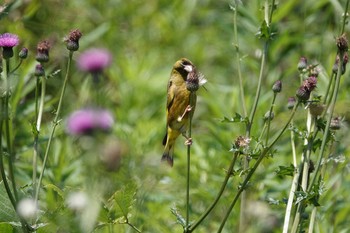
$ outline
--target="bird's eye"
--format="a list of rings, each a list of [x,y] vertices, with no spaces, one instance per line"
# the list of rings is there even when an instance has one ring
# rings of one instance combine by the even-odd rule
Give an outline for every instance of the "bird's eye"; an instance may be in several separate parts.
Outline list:
[[[181,64],[182,66],[191,65],[188,61],[183,61]]]

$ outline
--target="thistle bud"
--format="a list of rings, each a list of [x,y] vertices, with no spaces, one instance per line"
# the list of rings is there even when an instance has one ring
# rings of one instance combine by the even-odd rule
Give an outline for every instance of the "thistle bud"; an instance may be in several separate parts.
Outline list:
[[[307,101],[310,97],[310,93],[311,93],[308,89],[303,86],[302,86],[297,90],[296,94],[297,98],[301,101]]]
[[[348,53],[344,53],[342,67],[342,73],[343,75],[346,71],[346,66],[348,62],[349,56],[348,58]]]
[[[274,93],[278,93],[281,92],[282,88],[282,82],[279,80],[277,80],[274,84],[272,88],[272,89]]]
[[[270,121],[274,119],[274,112],[267,111],[264,116],[264,121],[270,120],[268,121]]]
[[[336,59],[333,65],[332,70],[334,74],[337,74],[339,66],[339,54],[338,56],[337,54]]]
[[[289,109],[293,109],[296,103],[296,101],[295,97],[289,97],[288,99],[287,108]]]
[[[19,58],[24,59],[26,59],[28,55],[28,49],[24,47],[24,49],[23,47],[19,53]]]
[[[307,58],[305,57],[301,57],[297,66],[297,67],[299,71],[300,72],[301,72],[307,68]]]
[[[45,76],[45,72],[43,66],[41,64],[37,64],[35,68],[34,76],[38,77]]]

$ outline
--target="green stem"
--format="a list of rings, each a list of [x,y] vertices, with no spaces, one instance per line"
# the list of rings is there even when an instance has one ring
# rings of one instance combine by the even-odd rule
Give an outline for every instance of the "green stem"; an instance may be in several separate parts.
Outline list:
[[[243,79],[241,71],[241,67],[240,60],[241,62],[239,47],[238,35],[237,22],[237,9],[238,5],[234,0],[234,4],[235,4],[233,9],[234,15],[233,14],[234,33],[234,46],[236,50],[237,71],[238,73],[239,81],[240,95],[240,99],[242,104],[243,114],[245,118],[247,116],[247,112],[245,100],[244,96],[245,96],[244,90]]]
[[[265,69],[267,53],[269,45],[269,38],[265,41],[261,60],[260,68],[260,72],[259,75],[257,88],[254,101],[250,115],[249,120],[246,127],[246,137],[250,137],[251,132],[251,128],[253,124],[254,119],[257,107],[259,102],[262,85],[262,81]],[[246,191],[242,190],[241,202],[240,217],[239,232],[243,232],[246,224],[245,222],[246,218],[245,209],[246,211]],[[265,19],[268,29],[271,22],[273,11],[274,11],[274,7],[271,8],[270,15],[269,14],[268,0],[266,0],[265,3]],[[243,169],[246,170],[249,168],[249,161],[247,157],[246,157],[243,162]],[[274,0],[273,1],[272,0],[274,6]]]
[[[65,92],[68,80],[71,64],[73,53],[74,52],[70,51],[68,60],[67,69],[61,93],[55,118],[54,117],[53,125],[50,136],[49,137],[44,157],[42,169],[39,178],[35,194],[35,200],[37,203],[39,196],[40,188],[45,170],[49,153],[51,145],[52,140],[57,126],[59,123],[59,119],[63,101],[63,99]]]
[[[128,222],[126,224],[128,225],[134,230],[139,233],[141,233],[141,232],[137,227],[132,224]]]
[[[307,123],[306,128],[307,126],[307,136],[304,141],[304,146],[307,148],[303,151],[302,155],[302,159],[300,164],[301,176],[302,174],[301,185],[302,191],[305,192],[307,191],[307,186],[309,181],[309,177],[310,157],[312,152],[313,144],[315,138],[317,133],[314,129],[315,124],[315,120],[313,116],[311,115],[310,110],[309,108],[308,110]],[[302,214],[305,209],[304,202],[302,201],[298,204],[292,228],[292,232],[296,232],[298,228],[300,220],[300,218]]]
[[[283,233],[287,233],[288,231],[290,220],[291,213],[293,204],[294,195],[296,190],[298,186],[298,182],[300,173],[299,169],[297,167],[296,153],[295,140],[295,134],[293,130],[291,130],[291,140],[293,159],[293,164],[295,169],[293,177],[292,185],[290,191],[288,200],[286,208],[284,222],[283,229]],[[293,125],[293,121],[292,120],[291,125]]]
[[[308,231],[309,233],[313,233],[314,231],[314,226],[316,218],[317,208],[315,205],[312,210],[312,212],[310,218],[310,222]]]
[[[187,147],[187,167],[186,186],[186,225],[184,231],[184,232],[188,232],[189,226],[189,215],[190,215],[189,211],[190,207],[189,208],[190,196],[190,165],[191,145],[190,143]],[[193,111],[192,111],[188,114],[190,114],[189,121],[189,125],[187,137],[189,139],[191,139],[192,129],[192,121]],[[190,106],[193,108],[195,103],[194,104],[195,98],[195,93],[193,92],[191,92],[189,99]]]
[[[335,74],[333,72],[330,79],[330,80],[328,84],[325,96],[323,102],[323,104],[327,104],[326,103],[331,101],[327,101],[328,99],[329,94],[330,90],[331,87],[333,83],[333,79],[335,78]],[[333,94],[329,95],[332,96],[332,95]]]
[[[36,124],[34,135],[34,144],[33,163],[33,178],[32,176],[33,182],[33,190],[36,190],[37,163],[38,147],[38,140],[40,132],[41,125],[43,112],[45,99],[46,89],[46,77],[42,75],[41,80],[41,95],[40,99],[39,110],[38,111],[37,106],[38,99],[37,97],[39,77],[37,77],[37,82],[35,107],[35,112],[37,121]]]
[[[11,126],[12,125],[11,118],[9,113],[9,109],[10,87],[9,75],[10,67],[10,63],[9,59],[5,59],[5,64],[6,70],[4,71],[5,77],[4,76],[6,91],[4,99],[4,104],[3,108],[5,121],[5,129],[6,141],[7,149],[9,157],[8,161],[9,171],[9,176],[12,183],[12,187],[15,200],[17,203],[18,197],[17,192],[16,183],[14,175],[14,165],[13,167],[14,159],[13,147],[12,143]]]
[[[2,139],[2,134],[0,137],[0,169],[2,180],[4,184],[5,189],[12,205],[15,210],[16,208],[16,201],[13,195],[9,184],[7,180],[4,164],[3,158],[3,154]],[[2,132],[3,128],[3,117],[1,116],[0,125],[0,132]],[[2,109],[4,106],[3,101],[1,101],[1,115],[2,115],[3,114]],[[2,98],[1,100],[3,100]]]
[[[35,194],[37,178],[37,165],[38,147],[38,140],[39,132],[40,128],[39,130],[36,124],[35,130],[33,127],[34,140],[33,147],[33,159],[32,163],[33,169],[32,176],[33,190],[34,190],[33,194],[33,198],[35,198]],[[38,119],[38,107],[39,83],[39,77],[36,77],[35,99],[35,119]]]
[[[23,61],[23,59],[20,59],[20,61],[16,67],[10,72],[10,74],[14,73],[21,65]]]
[[[225,178],[217,195],[214,201],[193,225],[192,224],[188,231],[189,232],[193,232],[201,223],[208,215],[214,208],[220,199],[224,191],[229,179],[231,176],[233,172],[234,165],[236,162],[237,158],[239,154],[238,152],[235,152],[232,159],[226,174]]]
[[[268,142],[270,130],[271,120],[272,120],[271,117],[272,119],[273,110],[277,94],[278,93],[274,93],[274,94],[271,106],[269,112],[269,116],[267,126],[267,131],[266,136],[265,145],[268,145]]]
[[[263,159],[266,155],[279,139],[288,127],[295,114],[296,110],[300,103],[298,102],[294,107],[292,111],[291,115],[287,122],[283,128],[277,136],[271,143],[268,147],[265,147],[258,158],[256,162],[247,175],[238,191],[230,205],[220,226],[218,232],[219,233],[221,232],[229,216],[239,197],[243,191],[246,187],[252,176]]]

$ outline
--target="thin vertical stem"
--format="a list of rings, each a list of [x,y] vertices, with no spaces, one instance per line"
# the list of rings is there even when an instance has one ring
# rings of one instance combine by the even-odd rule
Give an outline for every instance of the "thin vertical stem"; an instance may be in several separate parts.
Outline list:
[[[33,165],[33,171],[32,175],[33,185],[33,190],[36,190],[37,174],[37,165],[38,147],[38,143],[40,131],[43,112],[45,99],[46,89],[46,77],[42,75],[41,80],[41,94],[39,108],[38,110],[38,97],[39,81],[39,77],[36,77],[36,82],[35,105],[35,113],[37,121],[36,124],[34,135],[34,143],[33,148],[34,146],[33,159],[32,163]],[[35,193],[33,193],[34,199],[35,197]]]
[[[56,128],[59,123],[59,119],[63,101],[63,99],[65,92],[68,80],[73,54],[72,50],[71,52],[70,50],[68,60],[67,69],[65,77],[63,84],[61,93],[55,118],[54,117],[53,125],[50,136],[49,137],[44,157],[42,169],[39,178],[35,194],[35,200],[37,203],[39,196],[40,188],[43,177],[45,170],[48,157],[52,141]]]
[[[291,130],[291,140],[293,159],[293,163],[295,170],[294,172],[293,179],[291,187],[287,204],[285,214],[283,229],[283,233],[287,233],[288,231],[290,220],[291,213],[293,204],[294,194],[298,186],[298,182],[300,173],[300,171],[297,167],[296,153],[295,140],[295,134],[293,130]],[[293,124],[293,121],[290,123]]]
[[[189,226],[189,221],[190,215],[189,211],[190,207],[189,208],[190,196],[190,166],[191,148],[191,144],[189,143],[187,147],[187,167],[186,186],[186,221],[185,232],[188,232]],[[189,125],[187,137],[190,139],[191,139],[192,129],[192,120],[193,112],[190,112],[189,121]],[[193,108],[195,99],[195,92],[191,92],[189,99],[190,106]]]
[[[16,203],[18,198],[16,184],[14,173],[14,169],[13,165],[14,161],[14,156],[12,144],[11,125],[11,118],[9,113],[9,109],[10,87],[10,83],[9,79],[10,69],[10,63],[9,59],[4,59],[5,63],[4,79],[5,83],[6,91],[4,98],[4,102],[3,111],[4,116],[6,141],[7,149],[9,157],[8,161],[9,171],[9,176],[12,183],[12,189],[15,201]]]
[[[266,136],[265,145],[268,145],[269,136],[270,130],[271,120],[273,119],[271,119],[273,115],[273,110],[277,94],[278,93],[274,93],[274,94],[271,106],[269,112],[269,114],[267,126],[267,131]]]
[[[194,224],[190,227],[188,232],[193,232],[198,226],[208,215],[211,212],[218,202],[224,191],[230,177],[231,177],[235,163],[239,154],[239,152],[235,152],[232,159],[226,174],[225,178],[217,195],[214,201],[213,202],[202,215]]]
[[[234,33],[234,46],[236,50],[237,71],[238,73],[239,82],[240,92],[240,100],[242,104],[243,114],[245,118],[247,115],[247,110],[245,101],[245,97],[243,81],[243,77],[242,77],[240,61],[241,60],[240,56],[239,45],[238,37],[237,20],[237,12],[238,4],[235,3],[235,0],[234,2],[235,4],[233,9],[234,15],[233,14]]]

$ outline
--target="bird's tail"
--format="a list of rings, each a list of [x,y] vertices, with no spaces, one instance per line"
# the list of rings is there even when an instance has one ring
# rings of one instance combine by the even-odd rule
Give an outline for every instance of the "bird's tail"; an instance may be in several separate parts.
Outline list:
[[[173,157],[174,149],[173,145],[170,145],[169,147],[169,143],[167,143],[164,150],[161,160],[163,162],[167,162],[167,164],[171,167],[173,167]]]

